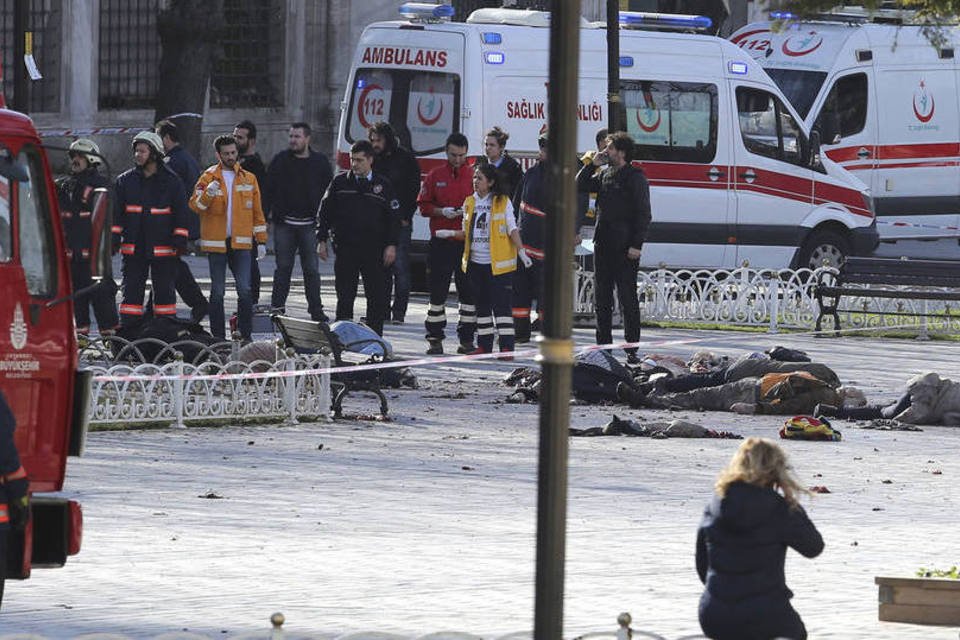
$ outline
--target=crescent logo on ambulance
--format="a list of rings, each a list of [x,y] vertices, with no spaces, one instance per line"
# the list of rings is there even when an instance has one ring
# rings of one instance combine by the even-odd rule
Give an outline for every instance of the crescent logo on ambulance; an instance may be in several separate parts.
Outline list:
[[[927,123],[932,119],[935,109],[935,103],[933,95],[927,89],[924,81],[921,80],[918,87],[913,96],[913,111],[916,118],[922,123]]]
[[[388,66],[394,65],[399,66],[413,66],[443,68],[447,66],[447,51],[400,47],[367,47],[364,51],[362,58],[362,64],[376,64]]]
[[[645,132],[650,133],[658,129],[661,123],[661,113],[659,109],[654,109],[649,108],[645,109],[638,109],[636,112],[636,120],[641,129]],[[644,116],[642,119],[641,115],[642,113]],[[652,124],[648,123],[653,120]],[[655,113],[655,120],[653,117]]]
[[[436,124],[442,115],[443,111],[443,102],[434,95],[434,89],[431,87],[429,90],[430,97],[427,103],[426,115],[423,110],[423,98],[421,97],[417,103],[417,114],[419,119],[424,125],[431,126]],[[431,117],[431,115],[436,109],[436,115]]]
[[[807,55],[818,49],[823,43],[822,37],[815,31],[811,31],[807,33],[792,35],[783,42],[782,51],[786,56],[797,57]]]

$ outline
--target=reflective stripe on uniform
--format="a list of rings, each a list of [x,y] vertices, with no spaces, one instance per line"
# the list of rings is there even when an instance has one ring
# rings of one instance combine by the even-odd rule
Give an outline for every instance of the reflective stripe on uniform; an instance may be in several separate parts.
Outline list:
[[[198,197],[195,201],[195,204],[198,209],[202,210],[206,210],[208,209],[208,205],[203,204]],[[198,188],[197,194],[202,194],[202,190]]]
[[[176,235],[185,237],[189,237],[189,231],[185,228],[178,228],[180,227],[173,229],[173,234]]]
[[[171,214],[171,207],[166,207],[164,208],[151,208],[149,213],[156,215],[167,215]]]
[[[8,509],[6,504],[0,503],[0,524],[5,524],[9,523],[9,518]]]
[[[531,308],[516,308],[516,307],[512,309],[512,314],[513,318],[529,318],[531,314]]]
[[[265,225],[255,225],[253,229],[254,234],[255,233],[266,233],[267,231],[267,226]]]
[[[251,244],[252,242],[252,238],[250,237],[242,237],[238,236],[233,238],[233,242],[239,244]]]
[[[226,241],[209,240],[205,240],[201,239],[200,244],[200,248],[205,249],[209,248],[212,249],[216,248],[225,249],[226,247]]]
[[[123,232],[123,227],[119,225],[113,225],[111,228],[112,233],[114,233],[119,234]]]
[[[516,267],[516,258],[513,259],[494,262],[493,266],[497,268]]]
[[[160,315],[176,315],[176,304],[163,305],[159,305],[155,304],[154,309],[155,314]]]
[[[545,217],[547,215],[543,211],[529,204],[524,201],[522,201],[520,205],[520,211],[528,213],[541,217]]]
[[[136,205],[128,205],[124,208],[126,213],[142,213],[142,206]]]
[[[176,255],[175,247],[169,246],[157,245],[159,246],[154,246],[153,251],[154,256],[163,257],[167,257]]]
[[[529,256],[536,259],[543,260],[545,256],[544,251],[525,244],[523,246]]]
[[[22,479],[27,477],[26,472],[22,464],[18,469],[10,473],[4,475],[3,477],[6,481]]]
[[[91,216],[91,212],[89,211],[80,211],[78,215],[82,218]]]
[[[143,315],[144,313],[143,305],[129,304],[120,304],[120,313],[128,315]]]
[[[121,249],[120,247],[121,254],[126,255],[133,255],[135,252],[136,245],[132,243],[121,244]]]

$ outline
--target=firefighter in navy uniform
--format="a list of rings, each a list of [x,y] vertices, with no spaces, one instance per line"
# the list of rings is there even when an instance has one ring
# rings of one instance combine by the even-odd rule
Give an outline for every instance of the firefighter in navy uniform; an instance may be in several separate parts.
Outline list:
[[[383,325],[388,313],[386,282],[386,271],[395,261],[400,228],[400,204],[388,179],[381,175],[373,172],[374,148],[368,140],[359,140],[351,146],[351,170],[334,178],[320,204],[317,227],[318,253],[321,260],[328,259],[327,240],[332,230],[336,255],[334,268],[337,297],[336,320],[352,320],[359,275],[363,277],[363,283],[367,306],[367,325],[379,335],[383,335]]]
[[[163,144],[157,133],[146,131],[137,134],[133,140],[135,166],[118,177],[115,188],[114,221],[114,248],[118,247],[123,257],[123,293],[120,311],[122,325],[134,324],[143,317],[146,280],[149,274],[153,288],[153,310],[156,316],[176,316],[176,300],[175,281],[178,263],[177,256],[185,250],[189,232],[187,226],[188,215],[186,195],[182,182],[163,162]]]
[[[546,211],[550,194],[546,186],[547,176],[547,135],[542,133],[538,140],[539,148],[539,161],[524,174],[517,188],[514,206],[518,214],[518,225],[524,248],[532,261],[530,266],[519,265],[514,275],[513,288],[512,311],[515,330],[515,342],[520,343],[530,342],[531,336],[531,316],[534,299],[539,304],[542,295],[544,250],[546,239]]]
[[[0,391],[0,482],[3,490],[0,494],[0,601],[2,601],[10,530],[24,532],[30,514],[29,493],[29,481],[26,473],[20,462],[19,455],[14,441],[15,419],[4,395]]]
[[[92,140],[80,138],[69,146],[70,176],[58,181],[58,196],[71,271],[73,290],[77,292],[93,285],[90,268],[90,262],[93,239],[93,209],[97,202],[99,189],[105,198],[105,192],[109,187],[109,179],[98,171],[100,149]],[[89,334],[90,326],[90,308],[92,304],[100,335],[112,335],[119,324],[116,302],[116,285],[112,279],[103,279],[102,284],[90,292],[76,297],[74,310],[77,332],[83,335]]]

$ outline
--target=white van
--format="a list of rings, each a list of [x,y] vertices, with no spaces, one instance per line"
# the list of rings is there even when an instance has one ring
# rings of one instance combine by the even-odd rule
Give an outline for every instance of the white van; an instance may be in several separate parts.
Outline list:
[[[729,269],[747,261],[754,267],[820,266],[824,259],[834,262],[849,254],[869,254],[879,241],[866,185],[835,164],[811,154],[806,127],[775,84],[752,58],[728,41],[708,36],[623,29],[621,33],[621,83],[630,133],[638,144],[640,162],[651,184],[652,223],[642,256],[642,264]],[[384,118],[398,130],[402,144],[417,155],[425,172],[445,161],[444,143],[449,132],[460,131],[469,138],[472,153],[481,153],[485,131],[497,124],[511,134],[507,149],[515,157],[535,158],[539,132],[546,130],[549,31],[545,12],[504,9],[475,10],[466,23],[420,20],[373,23],[363,31],[352,65],[340,123],[338,163],[346,169],[351,142],[366,138],[367,125]],[[581,35],[578,148],[583,151],[594,148],[596,131],[607,124],[606,30],[584,23]],[[425,219],[418,215],[414,238],[427,239]],[[621,14],[623,21],[636,14]]]
[[[786,95],[808,128],[820,130],[823,152],[871,187],[881,242],[876,255],[927,258],[959,258],[960,213],[960,113],[958,79],[960,67],[954,52],[960,31],[955,26],[943,29],[946,42],[934,47],[918,25],[899,24],[905,14],[883,10],[870,16],[857,8],[846,8],[809,22],[788,22],[777,32],[770,22],[749,24],[734,34],[731,40],[760,63]]]

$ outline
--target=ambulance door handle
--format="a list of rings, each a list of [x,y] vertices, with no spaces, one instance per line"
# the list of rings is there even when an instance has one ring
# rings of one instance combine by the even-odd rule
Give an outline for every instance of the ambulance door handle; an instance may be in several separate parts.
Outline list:
[[[749,182],[756,180],[757,174],[751,169],[747,169],[746,171],[740,174],[740,178]]]
[[[858,150],[857,155],[860,160],[870,157],[870,152],[867,148],[863,147],[862,147]]]
[[[708,177],[713,181],[716,181],[720,179],[725,177],[725,173],[716,167],[712,167],[707,173]]]

